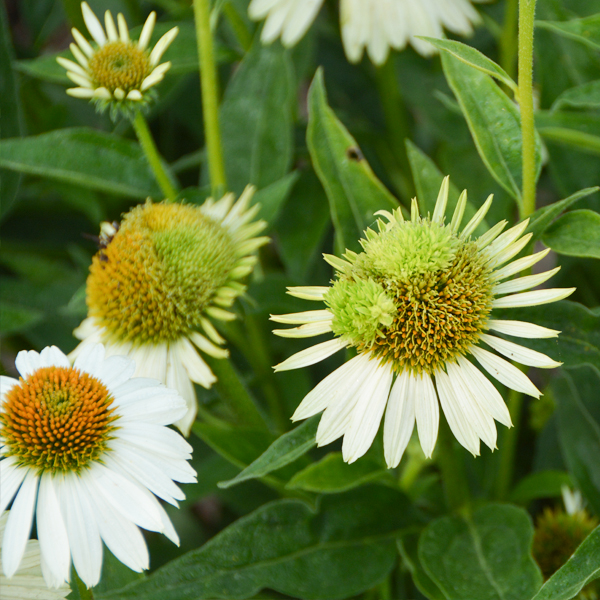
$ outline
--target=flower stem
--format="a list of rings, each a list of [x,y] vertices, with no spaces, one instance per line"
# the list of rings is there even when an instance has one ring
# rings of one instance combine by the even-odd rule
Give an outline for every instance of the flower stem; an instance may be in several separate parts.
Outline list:
[[[513,424],[512,428],[505,430],[502,440],[496,490],[496,498],[500,500],[505,500],[511,487],[514,469],[514,461],[522,410],[523,398],[523,394],[512,389],[509,394],[508,403],[509,410]]]
[[[210,26],[210,0],[193,0],[194,13],[200,70],[202,103],[210,180],[214,197],[226,189],[226,179],[223,158],[219,123],[218,102],[219,92],[212,34]]]
[[[138,110],[133,121],[133,126],[143,151],[154,174],[155,178],[161,189],[166,199],[173,200],[177,194],[177,184],[164,168],[162,161],[153,139],[146,120],[141,111]]]
[[[447,505],[451,511],[455,511],[467,504],[470,499],[470,494],[464,466],[464,462],[458,453],[458,449],[455,445],[454,438],[446,422],[442,419],[440,423],[439,432],[439,449],[437,453],[437,461],[441,470]]]
[[[503,26],[500,41],[500,64],[513,80],[516,76],[516,61],[517,39],[518,1],[519,0],[507,0],[505,7],[505,13]]]
[[[535,159],[535,136],[533,94],[533,51],[534,21],[536,0],[519,0],[518,60],[518,97],[521,115],[522,149],[522,175],[523,195],[520,210],[522,219],[527,217],[535,211],[536,168]]]
[[[72,571],[73,576],[73,580],[76,584],[79,595],[80,600],[94,600],[94,597],[92,589],[88,589],[79,576],[75,568],[73,568]]]

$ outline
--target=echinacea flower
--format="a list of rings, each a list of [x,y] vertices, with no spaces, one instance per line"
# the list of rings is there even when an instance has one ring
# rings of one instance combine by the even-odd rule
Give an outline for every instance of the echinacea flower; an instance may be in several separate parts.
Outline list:
[[[132,108],[146,104],[151,98],[151,88],[160,82],[171,66],[170,62],[159,64],[162,56],[178,34],[178,27],[173,28],[163,35],[150,52],[148,46],[156,21],[156,12],[151,12],[144,25],[138,42],[130,40],[128,26],[122,13],[117,14],[117,26],[109,10],[105,11],[105,30],[86,2],[81,3],[84,21],[95,44],[90,43],[75,27],[71,30],[76,43],[71,43],[70,49],[77,62],[61,57],[56,59],[67,71],[67,75],[78,87],[67,89],[67,93],[73,97],[89,99],[95,102],[101,111],[110,106],[113,117],[119,110],[127,115]]]
[[[71,592],[70,587],[63,585],[58,589],[48,588],[42,574],[40,547],[37,540],[27,541],[19,569],[11,579],[4,576],[2,570],[2,562],[0,557],[0,600],[61,600],[67,597]],[[4,533],[10,512],[3,512],[0,517],[0,549],[3,545]]]
[[[253,221],[260,206],[248,207],[255,189],[248,186],[236,203],[232,193],[215,202],[211,197],[201,206],[165,202],[141,204],[125,215],[118,230],[104,223],[104,248],[94,257],[87,282],[88,316],[73,333],[83,341],[74,352],[73,357],[89,343],[104,342],[108,354],[127,355],[134,359],[137,367],[136,375],[152,377],[179,391],[188,404],[188,411],[175,423],[185,435],[189,435],[198,408],[192,381],[208,389],[217,379],[198,353],[198,349],[216,358],[227,358],[228,352],[219,346],[225,342],[210,320],[230,321],[236,316],[228,310],[246,288],[240,281],[252,271],[257,259],[255,251],[268,241],[268,237],[256,237],[265,227],[265,221]]]
[[[102,541],[118,560],[137,572],[148,569],[149,558],[145,540],[138,527],[163,533],[178,545],[178,536],[156,496],[174,505],[185,497],[174,481],[195,482],[195,472],[188,463],[192,448],[178,433],[167,427],[187,412],[185,401],[175,392],[152,379],[132,378],[136,366],[130,359],[120,356],[106,358],[103,345],[87,345],[72,365],[68,358],[56,347],[47,347],[40,353],[23,351],[17,355],[16,366],[21,376],[19,380],[1,376],[0,417],[0,512],[13,500],[2,542],[2,570],[7,577],[13,577],[21,565],[35,517],[44,578],[50,587],[59,587],[70,578],[71,559],[83,582],[89,587],[96,585],[101,577]]]
[[[401,50],[409,43],[423,56],[428,56],[435,52],[435,47],[415,36],[443,37],[443,28],[460,35],[471,35],[474,24],[478,24],[481,19],[469,0],[340,0],[340,18],[342,39],[348,61],[355,63],[361,60],[365,48],[374,65],[381,65],[386,61],[390,48]],[[279,37],[285,46],[293,46],[302,38],[314,20],[324,0],[252,0],[249,6],[249,16],[255,20],[266,19],[261,38],[264,43],[270,43]]]
[[[346,251],[344,259],[325,255],[325,259],[336,269],[336,279],[330,287],[290,287],[288,293],[296,297],[325,303],[325,309],[270,317],[276,322],[301,326],[273,332],[283,337],[302,338],[333,332],[335,338],[299,352],[274,368],[279,371],[304,367],[323,360],[342,348],[355,348],[358,354],[319,383],[303,400],[291,419],[305,419],[324,410],[317,432],[317,443],[321,446],[344,436],[342,450],[344,459],[351,463],[368,451],[384,415],[384,455],[389,468],[398,465],[416,424],[424,456],[431,457],[436,442],[439,422],[439,402],[455,438],[474,455],[479,454],[480,440],[494,450],[497,434],[494,419],[511,427],[510,414],[499,392],[472,360],[505,386],[537,398],[541,394],[521,369],[481,346],[485,344],[507,358],[533,367],[552,368],[560,365],[547,356],[493,334],[529,338],[555,337],[560,332],[525,322],[493,318],[493,309],[541,305],[566,298],[574,289],[545,289],[523,292],[548,280],[559,268],[538,274],[509,279],[544,258],[548,250],[510,262],[527,244],[532,234],[523,235],[528,219],[501,234],[507,223],[503,220],[477,239],[470,237],[491,206],[491,195],[461,232],[460,227],[466,204],[466,191],[461,195],[450,223],[444,221],[450,180],[444,179],[432,216],[420,217],[416,199],[412,202],[410,221],[405,221],[400,210],[379,212],[378,232],[367,228],[360,253]]]

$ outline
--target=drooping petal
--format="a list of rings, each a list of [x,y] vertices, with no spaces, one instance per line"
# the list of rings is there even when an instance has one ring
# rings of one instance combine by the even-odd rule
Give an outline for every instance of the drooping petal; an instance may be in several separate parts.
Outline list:
[[[274,367],[275,372],[300,368],[314,364],[327,358],[347,345],[346,343],[339,338],[335,338],[321,343],[301,351],[293,355],[281,363]]]
[[[413,431],[415,423],[415,397],[409,393],[409,380],[411,376],[408,371],[403,371],[397,378],[392,388],[389,398],[385,416],[384,429],[384,455],[388,468],[394,468],[399,464]]]
[[[486,334],[481,334],[481,339],[490,346],[508,358],[515,361],[528,366],[543,368],[556,368],[562,364],[541,353],[497,337]]]
[[[433,452],[437,438],[439,423],[439,408],[437,395],[431,378],[428,374],[424,373],[413,378],[412,389],[414,396],[415,414],[419,439],[424,453],[427,458],[430,458]]]

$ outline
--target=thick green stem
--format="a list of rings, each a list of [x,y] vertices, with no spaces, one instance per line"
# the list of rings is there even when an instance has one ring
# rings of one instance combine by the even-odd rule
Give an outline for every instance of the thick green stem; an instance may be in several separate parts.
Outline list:
[[[137,111],[136,115],[133,121],[133,126],[139,141],[156,179],[166,199],[173,200],[177,194],[176,187],[176,183],[169,174],[165,171],[162,160],[159,154],[146,121],[141,111]]]
[[[78,575],[76,570],[75,568],[72,569],[73,579],[77,587],[77,590],[79,594],[80,600],[94,600],[94,597],[92,589],[88,589]]]
[[[505,500],[510,490],[513,478],[514,466],[514,462],[521,418],[523,398],[523,394],[512,389],[509,394],[508,403],[509,410],[513,424],[512,428],[505,430],[500,447],[500,463],[497,477],[496,494],[496,498],[500,500]]]
[[[460,450],[455,444],[454,437],[444,419],[440,422],[438,443],[439,449],[437,453],[437,461],[442,473],[443,484],[446,498],[447,505],[451,511],[456,511],[467,504],[470,499],[470,493],[465,471],[464,462],[459,454]]]
[[[506,0],[504,21],[500,41],[500,64],[511,78],[515,80],[516,74],[517,40],[518,0]]]
[[[525,218],[532,214],[535,210],[536,167],[535,160],[535,134],[533,96],[533,51],[534,21],[536,0],[519,0],[518,62],[518,97],[521,115],[522,149],[522,177],[523,193],[520,218]]]
[[[210,179],[213,195],[217,196],[226,189],[226,180],[221,141],[219,122],[218,101],[219,93],[213,41],[210,25],[210,0],[193,0],[194,13],[200,72],[203,115]]]

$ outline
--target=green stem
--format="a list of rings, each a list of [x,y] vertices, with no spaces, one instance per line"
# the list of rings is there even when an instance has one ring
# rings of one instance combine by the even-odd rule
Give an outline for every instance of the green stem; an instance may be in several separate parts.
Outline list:
[[[522,204],[520,208],[520,218],[526,218],[535,211],[536,166],[535,161],[535,136],[533,94],[533,51],[534,21],[536,0],[519,0],[518,62],[518,97],[521,115],[522,149],[522,170],[523,192]]]
[[[210,180],[214,197],[226,189],[226,180],[221,141],[219,122],[218,102],[219,92],[212,34],[210,27],[210,0],[193,0],[193,4],[200,71],[202,103],[205,134],[206,140]]]
[[[438,444],[440,447],[437,453],[437,461],[442,473],[443,484],[446,498],[447,505],[451,511],[455,511],[467,504],[470,499],[470,494],[464,466],[464,462],[458,452],[462,451],[455,444],[454,437],[449,428],[449,427],[443,418],[440,423]]]
[[[77,587],[79,594],[80,600],[94,600],[94,597],[92,589],[88,589],[79,576],[75,568],[73,568],[72,571],[73,576],[73,580]]]
[[[155,144],[146,120],[141,111],[138,110],[133,121],[133,126],[141,146],[153,172],[156,180],[160,187],[166,199],[172,200],[176,197],[177,193],[176,189],[177,187],[176,183],[164,168],[163,163]]]
[[[506,499],[510,490],[513,478],[515,456],[522,411],[523,398],[523,394],[512,389],[509,394],[508,402],[508,406],[511,417],[513,423],[513,427],[504,431],[501,445],[500,462],[497,478],[496,493],[497,499],[502,500]]]
[[[400,168],[402,176],[402,196],[408,201],[414,195],[410,167],[405,144],[405,139],[410,137],[410,132],[406,110],[400,89],[394,63],[394,57],[393,52],[388,58],[385,64],[376,69],[376,80],[380,99],[385,117],[389,142]]]
[[[506,0],[504,21],[500,41],[500,64],[511,78],[515,80],[516,72],[516,65],[518,6],[518,0]]]

